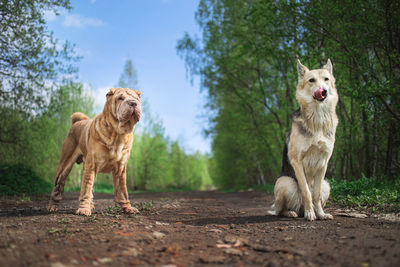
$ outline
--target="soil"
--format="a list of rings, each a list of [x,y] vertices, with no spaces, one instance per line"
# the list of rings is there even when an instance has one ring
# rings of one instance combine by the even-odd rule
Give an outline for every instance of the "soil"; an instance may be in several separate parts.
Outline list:
[[[46,209],[48,196],[26,198],[6,197],[0,198],[0,266],[50,266],[54,267],[73,266],[178,266],[216,265],[229,266],[400,266],[400,222],[397,215],[378,216],[340,209],[333,204],[324,209],[334,215],[334,220],[308,222],[301,218],[293,219],[267,215],[267,210],[273,200],[273,196],[260,192],[223,193],[211,191],[194,192],[130,194],[131,203],[141,210],[141,215],[122,214],[119,209],[114,207],[112,195],[95,193],[96,210],[90,218],[73,214],[78,207],[78,193],[66,193],[58,212],[49,214]]]

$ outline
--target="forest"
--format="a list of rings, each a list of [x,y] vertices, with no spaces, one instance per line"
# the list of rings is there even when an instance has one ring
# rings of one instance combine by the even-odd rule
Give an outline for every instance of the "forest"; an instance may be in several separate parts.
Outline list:
[[[340,98],[337,110],[339,121],[334,152],[329,164],[326,177],[349,181],[363,177],[378,177],[392,182],[399,177],[400,115],[400,2],[383,0],[365,1],[243,1],[201,0],[196,15],[196,20],[202,32],[201,36],[186,34],[178,41],[177,51],[186,63],[187,70],[191,77],[200,76],[202,89],[208,93],[209,124],[205,131],[212,140],[211,176],[217,187],[228,188],[273,183],[280,172],[285,135],[290,127],[292,113],[299,107],[295,97],[297,81],[296,58],[311,69],[321,68],[329,58],[333,63],[333,72]]]
[[[176,140],[172,140],[166,135],[162,120],[151,112],[150,100],[143,103],[144,117],[136,131],[131,157],[128,164],[128,185],[130,190],[148,190],[231,189],[273,184],[280,172],[283,147],[286,133],[290,127],[292,112],[298,108],[295,95],[297,81],[296,62],[297,57],[311,69],[320,68],[330,57],[340,98],[337,110],[339,121],[334,152],[328,167],[327,177],[339,180],[356,180],[362,177],[373,177],[393,182],[398,181],[400,162],[400,1],[337,1],[201,0],[194,18],[201,30],[201,37],[187,32],[177,41],[176,50],[185,63],[189,78],[200,77],[201,89],[208,95],[206,105],[208,124],[204,126],[204,134],[212,140],[211,154],[190,153]],[[12,8],[8,1],[0,1],[0,126],[0,162],[2,170],[28,168],[49,184],[53,183],[62,144],[70,126],[70,115],[78,110],[93,117],[100,109],[96,107],[88,90],[76,77],[78,72],[76,62],[80,60],[74,51],[74,45],[66,41],[62,44],[45,25],[43,10],[71,10],[71,4],[65,0],[38,0],[20,1],[10,1],[19,8]],[[133,60],[128,59],[121,68],[121,76],[114,86],[136,88],[138,81]],[[67,190],[78,190],[83,166],[75,166],[67,182]],[[94,190],[112,189],[110,175],[100,175]],[[12,188],[2,184],[1,193],[12,193]]]

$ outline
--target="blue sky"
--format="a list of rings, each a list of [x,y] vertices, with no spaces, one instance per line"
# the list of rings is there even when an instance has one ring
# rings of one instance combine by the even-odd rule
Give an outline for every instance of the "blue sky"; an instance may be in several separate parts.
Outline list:
[[[205,95],[200,93],[198,79],[191,84],[186,74],[184,62],[176,53],[176,44],[178,39],[182,38],[185,32],[200,35],[199,28],[195,22],[194,15],[198,5],[198,0],[71,0],[73,10],[69,12],[62,11],[60,15],[56,17],[51,13],[46,13],[46,18],[50,29],[60,41],[68,40],[76,45],[76,52],[84,58],[79,63],[79,80],[92,88],[96,104],[102,107],[105,101],[105,95],[109,88],[116,86],[123,69],[126,59],[130,58],[133,62],[138,75],[138,86],[144,97],[150,105],[151,112],[158,115],[162,120],[167,135],[174,140],[178,139],[188,152],[193,152],[197,150],[204,152],[210,152],[210,140],[204,139],[201,133],[206,119],[199,117],[204,114],[203,107],[206,100]]]

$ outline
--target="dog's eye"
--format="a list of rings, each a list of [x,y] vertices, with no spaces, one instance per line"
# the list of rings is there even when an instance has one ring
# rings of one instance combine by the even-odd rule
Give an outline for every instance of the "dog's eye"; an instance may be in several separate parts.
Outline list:
[[[124,100],[124,97],[121,96],[117,99],[120,101]]]
[[[326,78],[323,80],[328,81],[329,81],[329,78]]]
[[[313,79],[312,77],[309,81],[309,82],[314,83],[315,81],[314,77]]]

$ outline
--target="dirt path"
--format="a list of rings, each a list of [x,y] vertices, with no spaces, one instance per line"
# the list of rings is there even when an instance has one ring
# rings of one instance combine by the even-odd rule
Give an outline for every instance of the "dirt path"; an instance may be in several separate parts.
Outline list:
[[[74,215],[77,205],[78,193],[67,193],[62,203],[60,212],[53,214],[46,213],[47,197],[29,202],[18,202],[16,198],[0,198],[0,266],[98,266],[104,265],[121,266],[140,265],[145,266],[154,265],[158,266],[169,265],[182,266],[205,265],[248,266],[400,266],[400,223],[372,217],[360,218],[338,216],[339,210],[334,207],[327,208],[335,217],[333,221],[323,221],[307,222],[302,219],[289,219],[266,215],[266,208],[272,201],[272,196],[257,192],[228,193],[208,192],[186,192],[182,193],[155,193],[135,194],[130,196],[132,203],[143,212],[137,216],[122,214],[113,206],[113,196],[105,194],[95,194],[96,213],[89,218]]]

